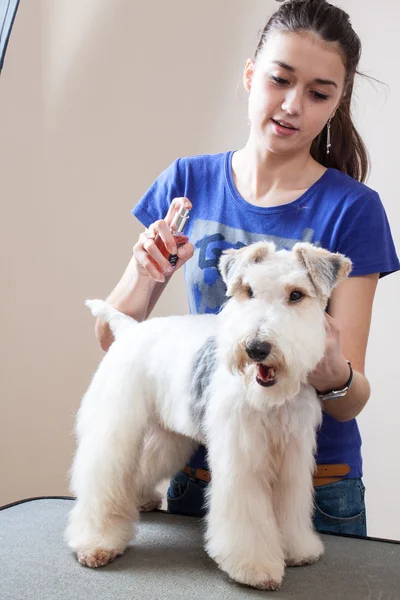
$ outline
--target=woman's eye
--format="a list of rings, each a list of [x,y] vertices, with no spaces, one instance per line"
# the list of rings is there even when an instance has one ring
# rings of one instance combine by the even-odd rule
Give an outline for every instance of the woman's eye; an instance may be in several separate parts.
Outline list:
[[[311,95],[315,101],[321,101],[328,100],[329,96],[321,93],[319,92],[313,91],[312,90]]]
[[[287,80],[277,76],[272,75],[271,78],[274,83],[278,85],[284,85],[289,83]]]
[[[290,302],[297,302],[303,298],[304,296],[305,295],[301,292],[297,290],[293,291],[292,291],[289,297]]]
[[[254,293],[251,287],[247,287],[247,294],[249,299],[255,298],[254,297]]]

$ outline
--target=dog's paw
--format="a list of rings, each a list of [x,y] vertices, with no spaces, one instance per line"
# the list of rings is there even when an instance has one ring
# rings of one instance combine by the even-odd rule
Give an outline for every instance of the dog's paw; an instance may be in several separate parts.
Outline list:
[[[256,564],[248,564],[220,565],[220,568],[226,572],[231,580],[242,585],[266,591],[278,591],[282,583],[284,572],[284,562],[272,562]]]
[[[138,509],[141,512],[150,512],[154,510],[160,509],[162,505],[163,498],[162,494],[157,491],[153,491],[151,495],[145,498],[140,499]]]
[[[287,567],[294,567],[311,565],[319,561],[320,557],[321,556],[307,556],[309,557],[291,558],[293,559],[289,558],[285,561]]]
[[[92,568],[95,568],[107,565],[109,563],[115,560],[116,556],[123,553],[116,550],[108,550],[99,548],[95,550],[87,550],[77,551],[77,555],[78,561],[81,565]]]
[[[286,553],[285,562],[288,567],[311,565],[315,563],[320,559],[324,552],[324,547],[322,541],[314,532],[309,535],[304,537],[301,544],[298,548],[293,548]]]

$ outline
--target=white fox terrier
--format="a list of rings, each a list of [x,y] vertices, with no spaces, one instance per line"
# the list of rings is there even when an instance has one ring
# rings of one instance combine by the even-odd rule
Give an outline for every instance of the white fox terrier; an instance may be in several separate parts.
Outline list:
[[[156,485],[183,467],[199,443],[206,445],[212,480],[207,492],[206,550],[232,580],[260,589],[279,590],[286,565],[312,564],[323,554],[323,544],[312,527],[314,455],[317,429],[321,420],[321,406],[314,389],[307,382],[307,377],[323,357],[326,339],[325,310],[332,288],[351,271],[351,260],[306,243],[297,243],[291,251],[277,250],[271,242],[259,242],[238,250],[225,251],[220,260],[220,270],[229,299],[219,314],[157,318],[139,323],[100,300],[87,301],[94,315],[108,321],[116,339],[101,363],[83,399],[77,418],[78,447],[72,470],[72,488],[77,497],[65,536],[81,564],[91,567],[104,566],[125,550],[133,535],[140,509],[157,505]]]

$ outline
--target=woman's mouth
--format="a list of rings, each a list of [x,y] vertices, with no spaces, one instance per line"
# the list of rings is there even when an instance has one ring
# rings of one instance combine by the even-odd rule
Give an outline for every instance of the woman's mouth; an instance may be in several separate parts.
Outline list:
[[[299,129],[295,127],[289,123],[284,121],[278,120],[271,118],[271,119],[275,133],[276,133],[281,136],[290,136],[295,134],[298,130]]]
[[[261,386],[268,387],[275,385],[277,383],[276,376],[276,371],[274,367],[262,364],[263,363],[257,363],[257,371],[256,380]]]

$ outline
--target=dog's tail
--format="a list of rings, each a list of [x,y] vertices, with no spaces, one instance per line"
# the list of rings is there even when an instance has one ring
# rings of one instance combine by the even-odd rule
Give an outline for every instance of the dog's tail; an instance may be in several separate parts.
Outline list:
[[[86,300],[84,305],[88,306],[94,316],[103,320],[109,323],[112,332],[115,338],[117,338],[119,333],[128,328],[131,328],[137,325],[137,322],[131,317],[117,310],[103,300],[96,299],[94,300]]]

